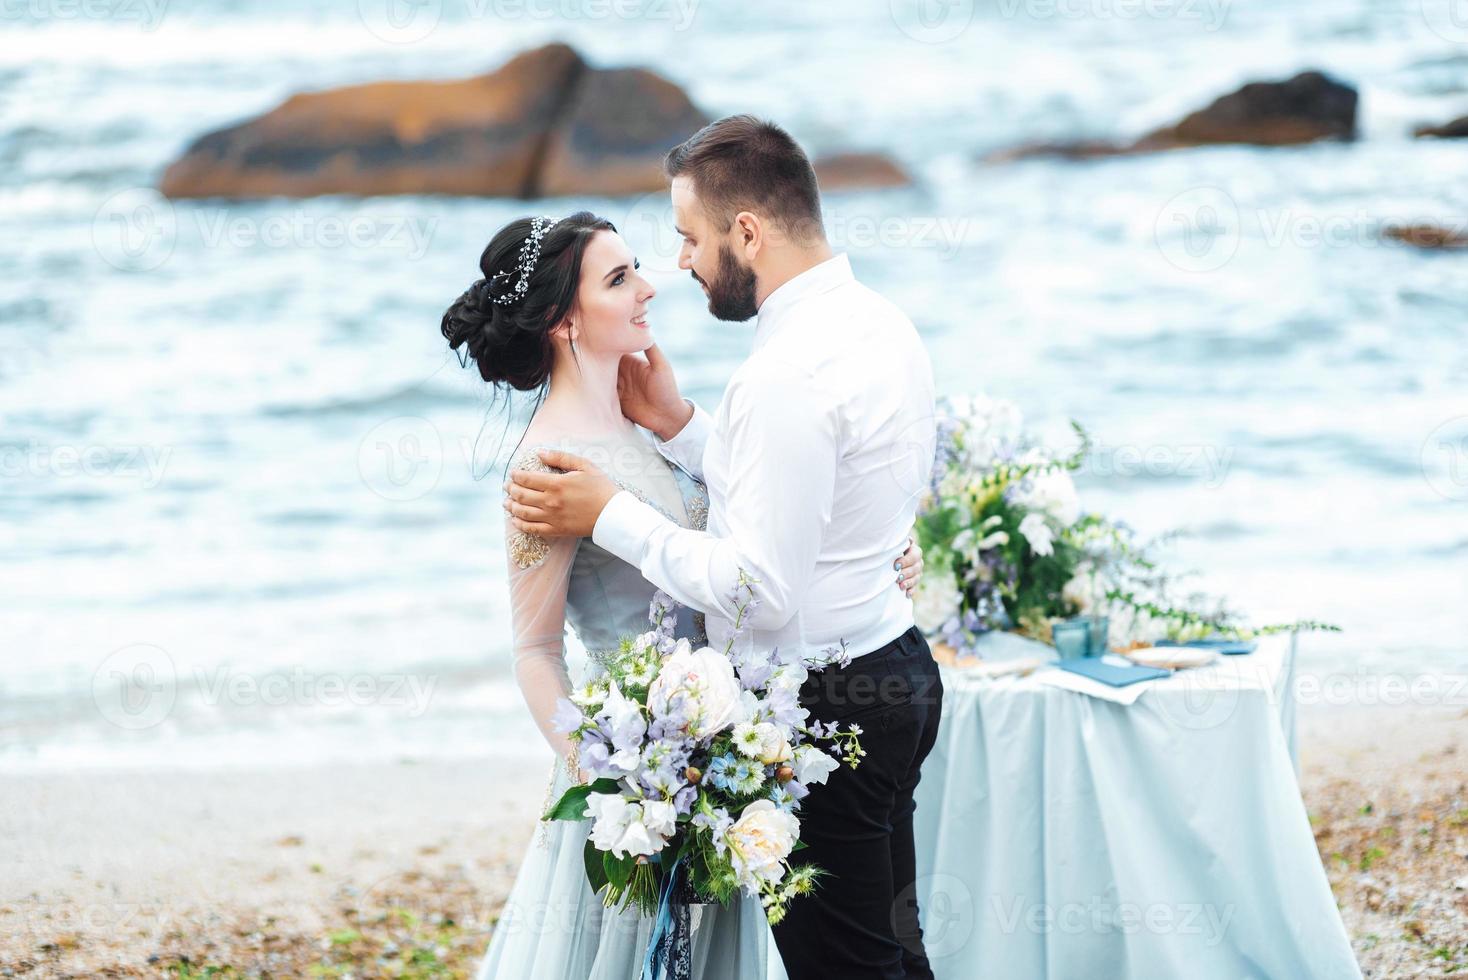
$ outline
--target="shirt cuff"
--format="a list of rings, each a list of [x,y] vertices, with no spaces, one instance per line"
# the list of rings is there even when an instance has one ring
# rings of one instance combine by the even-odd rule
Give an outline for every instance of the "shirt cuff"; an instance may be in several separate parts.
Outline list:
[[[704,448],[713,429],[713,420],[704,409],[689,399],[684,400],[693,407],[693,415],[680,431],[668,440],[659,440],[658,447],[664,456],[681,466],[690,473],[701,474]]]
[[[595,544],[636,567],[640,567],[644,549],[649,537],[667,519],[627,490],[621,490],[611,498],[603,509],[593,528],[592,539]]]

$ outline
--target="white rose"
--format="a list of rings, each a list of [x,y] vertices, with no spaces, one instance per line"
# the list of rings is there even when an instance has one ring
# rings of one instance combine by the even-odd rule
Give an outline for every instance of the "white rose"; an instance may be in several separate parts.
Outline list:
[[[1058,468],[1032,475],[1030,489],[1019,494],[1017,500],[1022,506],[1048,514],[1062,527],[1068,527],[1076,522],[1080,515],[1078,496],[1072,477],[1068,470]]]
[[[602,794],[594,793],[587,797],[587,818],[595,820],[590,837],[597,850],[608,851],[620,858],[630,855],[651,855],[663,849],[672,833],[675,821],[672,804],[655,801],[640,802],[631,801],[617,794]]]
[[[1031,513],[1022,518],[1019,528],[1020,533],[1025,537],[1034,553],[1043,556],[1047,556],[1053,553],[1053,536],[1050,526],[1044,517],[1038,513]]]
[[[648,829],[663,838],[671,837],[676,829],[677,812],[673,803],[669,801],[645,800],[641,805],[643,813],[643,822]]]
[[[1062,598],[1076,606],[1080,613],[1087,613],[1097,602],[1096,590],[1092,574],[1089,570],[1083,568],[1069,581],[1062,587]]]
[[[674,652],[664,660],[657,677],[649,687],[648,708],[656,716],[667,715],[674,700],[681,698],[688,720],[686,731],[692,738],[701,739],[717,734],[742,716],[741,688],[731,663],[726,656],[708,647],[693,652],[685,641],[680,640]]]
[[[934,634],[951,618],[959,614],[962,598],[953,574],[948,571],[933,571],[924,573],[914,594],[914,616],[917,627],[927,634]]]
[[[805,785],[824,784],[829,774],[839,766],[838,761],[820,748],[812,745],[803,745],[794,752],[793,765],[796,780]]]
[[[760,737],[760,752],[758,756],[759,760],[765,765],[786,761],[790,758],[791,750],[788,742],[779,728],[771,722],[760,723],[756,728]]]
[[[799,821],[790,813],[780,810],[771,800],[760,800],[746,806],[743,812],[726,833],[725,840],[730,852],[731,863],[741,884],[751,894],[757,892],[761,881],[777,882],[783,874],[782,862],[789,856],[799,835]]]

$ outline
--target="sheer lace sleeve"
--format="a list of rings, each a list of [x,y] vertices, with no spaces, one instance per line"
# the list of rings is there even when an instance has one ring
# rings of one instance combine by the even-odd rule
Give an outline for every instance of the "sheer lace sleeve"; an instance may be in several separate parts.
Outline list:
[[[513,657],[515,677],[533,719],[552,748],[564,759],[571,753],[571,744],[564,734],[554,731],[551,723],[558,699],[569,695],[571,686],[564,655],[565,614],[569,580],[579,538],[544,539],[517,531],[507,520],[506,537],[511,614],[513,627]],[[530,468],[521,462],[517,466]]]

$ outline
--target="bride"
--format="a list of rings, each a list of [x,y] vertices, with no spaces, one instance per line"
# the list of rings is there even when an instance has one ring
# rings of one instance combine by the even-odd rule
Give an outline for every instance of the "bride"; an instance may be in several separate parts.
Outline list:
[[[624,417],[622,406],[645,400],[654,381],[648,363],[660,360],[646,316],[655,289],[638,273],[638,263],[611,223],[584,210],[563,219],[519,218],[498,231],[480,256],[480,278],[443,314],[442,332],[465,366],[472,359],[486,383],[542,395],[513,463],[517,469],[544,469],[533,451],[544,446],[573,452],[593,461],[618,483],[684,527],[703,529],[709,509],[701,483],[659,454],[652,436]],[[557,701],[573,692],[564,657],[564,633],[568,623],[589,653],[587,672],[601,671],[598,654],[615,649],[621,637],[646,632],[655,588],[633,567],[595,545],[589,537],[545,540],[517,532],[506,523],[515,676],[531,715],[558,758],[546,798],[549,803],[582,778],[574,747],[553,725]],[[587,883],[583,857],[590,821],[540,823],[476,977],[506,980],[628,980],[640,976],[653,922],[633,909],[606,909]],[[729,906],[694,906],[692,975],[713,980],[765,980],[772,943],[759,899],[743,895]],[[921,570],[921,551],[912,546],[895,564],[898,587],[911,591]],[[702,616],[680,609],[677,635],[702,641]]]

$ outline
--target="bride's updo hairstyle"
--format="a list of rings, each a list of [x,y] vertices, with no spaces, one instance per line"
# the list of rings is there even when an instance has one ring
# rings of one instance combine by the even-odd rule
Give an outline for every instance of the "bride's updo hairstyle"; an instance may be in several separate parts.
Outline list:
[[[616,231],[611,222],[583,210],[558,221],[546,218],[517,218],[496,233],[481,255],[479,265],[482,275],[444,313],[440,330],[452,349],[458,352],[462,367],[472,358],[486,383],[532,392],[547,382],[555,356],[550,332],[574,310],[584,250],[596,231]]]

